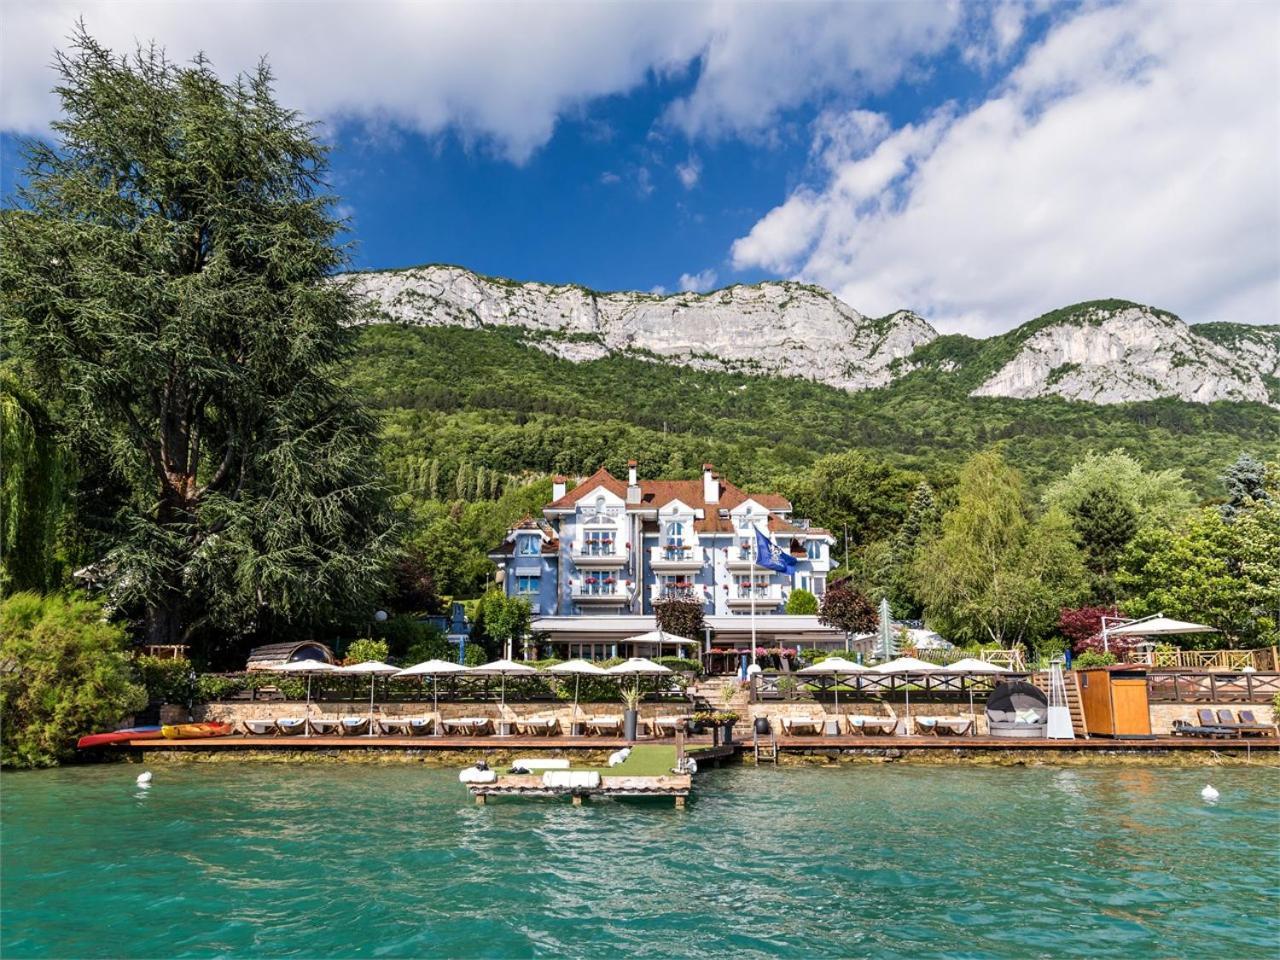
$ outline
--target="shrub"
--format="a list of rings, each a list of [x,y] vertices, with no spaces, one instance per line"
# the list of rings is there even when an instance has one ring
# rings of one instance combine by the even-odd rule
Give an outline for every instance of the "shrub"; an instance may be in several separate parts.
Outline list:
[[[702,602],[696,599],[673,598],[655,602],[653,606],[656,624],[660,630],[673,635],[696,641],[703,635],[705,622]]]
[[[658,657],[654,659],[655,663],[665,666],[676,672],[692,672],[699,675],[702,673],[702,665],[700,661],[695,659],[670,656]]]
[[[397,615],[374,627],[375,638],[387,642],[388,655],[396,657],[409,657],[408,651],[437,637],[441,644],[448,644],[444,634],[432,624],[426,623],[407,615]],[[410,658],[412,662],[421,662],[433,656],[426,656],[419,659]]]
[[[189,661],[183,659],[161,658],[143,655],[137,658],[135,662],[145,688],[151,702],[172,703],[188,703],[193,695],[195,674]]]
[[[1091,667],[1112,665],[1118,662],[1115,654],[1110,652],[1103,652],[1088,650],[1073,659],[1073,668],[1082,669]]]
[[[490,660],[484,647],[478,643],[468,643],[465,648],[464,653],[464,665],[471,667],[482,665]]]
[[[211,674],[204,674],[196,677],[194,685],[194,700],[202,702],[216,701],[225,699],[248,688],[244,677],[230,677]]]
[[[355,641],[349,646],[344,663],[348,665],[374,661],[385,661],[389,655],[387,643],[382,640],[360,639]]]
[[[791,591],[786,603],[785,612],[790,615],[817,615],[819,608],[818,598],[811,592],[802,588],[798,588]]]
[[[448,640],[444,632],[429,624],[418,624],[423,628],[418,638],[406,648],[404,655],[407,663],[414,664],[434,659],[453,661],[456,655],[456,649]]]
[[[79,595],[39,595],[24,592],[12,595],[0,604],[0,659],[6,667],[0,672],[0,765],[18,767],[50,766],[73,755],[77,737],[110,728],[147,704],[146,689],[137,681],[126,653],[126,639],[122,627],[105,622],[102,606]]]

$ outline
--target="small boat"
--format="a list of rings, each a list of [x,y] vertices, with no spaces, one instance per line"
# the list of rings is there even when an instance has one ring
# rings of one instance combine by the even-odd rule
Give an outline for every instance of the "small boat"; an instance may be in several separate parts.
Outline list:
[[[85,749],[138,739],[156,739],[162,737],[162,726],[139,726],[103,733],[89,735],[79,738],[77,745],[77,749]]]
[[[166,725],[161,728],[162,736],[167,739],[187,739],[226,736],[232,733],[234,725],[230,723],[210,722]]]

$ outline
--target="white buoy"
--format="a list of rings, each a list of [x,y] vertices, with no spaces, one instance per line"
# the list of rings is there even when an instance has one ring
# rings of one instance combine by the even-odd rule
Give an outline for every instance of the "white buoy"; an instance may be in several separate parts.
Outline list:
[[[1211,785],[1206,785],[1201,792],[1202,799],[1210,803],[1214,803],[1220,798],[1220,792]]]
[[[149,786],[153,776],[151,772],[147,771],[139,775],[136,779],[137,786]]]

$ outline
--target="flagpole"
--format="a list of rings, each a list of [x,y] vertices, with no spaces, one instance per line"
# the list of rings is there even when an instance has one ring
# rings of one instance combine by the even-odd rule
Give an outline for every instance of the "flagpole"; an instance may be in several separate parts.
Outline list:
[[[751,618],[751,664],[755,666],[757,662],[756,651],[757,647],[755,613],[756,604],[755,583],[755,573],[756,567],[755,558],[758,547],[755,537],[753,537],[751,546],[750,589],[751,606],[750,610]]]

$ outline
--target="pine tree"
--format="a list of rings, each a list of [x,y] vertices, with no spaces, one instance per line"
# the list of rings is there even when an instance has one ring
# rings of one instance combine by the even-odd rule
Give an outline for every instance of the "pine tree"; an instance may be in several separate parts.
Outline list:
[[[347,285],[334,279],[345,262],[331,197],[323,192],[327,153],[308,123],[276,103],[267,66],[225,84],[202,57],[179,67],[154,45],[119,59],[80,29],[56,60],[63,116],[52,125],[58,143],[30,142],[17,205],[0,216],[0,293],[4,342],[40,396],[89,442],[111,452],[112,471],[126,498],[103,564],[115,602],[142,608],[152,642],[180,642],[205,622],[228,634],[250,629],[263,617],[303,622],[369,603],[383,579],[394,532],[372,442],[377,426],[342,384],[358,307]]]

